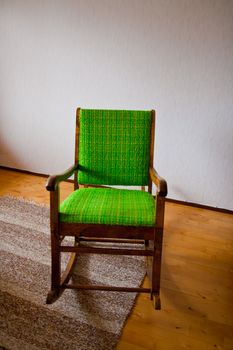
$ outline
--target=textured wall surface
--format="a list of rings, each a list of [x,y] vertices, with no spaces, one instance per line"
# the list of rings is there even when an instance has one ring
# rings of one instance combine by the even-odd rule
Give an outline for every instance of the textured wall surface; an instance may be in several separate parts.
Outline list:
[[[139,0],[70,0],[64,1],[0,0],[0,30],[1,44],[0,67],[0,160],[2,165],[43,173],[54,173],[67,168],[73,161],[75,110],[77,106],[96,108],[157,109],[156,147],[155,166],[169,183],[169,197],[233,210],[233,1],[221,0]]]

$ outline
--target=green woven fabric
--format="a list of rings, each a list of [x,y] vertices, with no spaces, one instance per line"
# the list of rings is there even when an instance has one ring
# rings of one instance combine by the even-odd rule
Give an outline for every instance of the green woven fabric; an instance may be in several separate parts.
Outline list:
[[[60,207],[60,221],[65,222],[91,224],[123,225],[130,226],[154,226],[155,222],[155,201],[151,194],[142,191],[134,190],[128,190],[105,188],[84,188],[75,191],[67,197]]]
[[[150,151],[151,111],[102,110],[80,109],[80,115],[79,163],[81,169],[78,173],[78,181],[82,184],[122,185],[148,185],[148,175]]]

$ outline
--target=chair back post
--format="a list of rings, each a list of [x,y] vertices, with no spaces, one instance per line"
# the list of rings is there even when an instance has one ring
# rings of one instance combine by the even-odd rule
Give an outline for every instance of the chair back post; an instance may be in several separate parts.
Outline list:
[[[154,150],[154,146],[155,132],[156,114],[155,110],[152,110],[151,113],[151,121],[152,119],[151,125],[150,142],[150,157],[149,168],[152,168],[153,168]],[[152,181],[150,176],[149,174],[148,192],[151,193],[152,193]],[[148,168],[148,173],[149,171],[149,169]]]
[[[75,164],[78,164],[79,158],[79,139],[80,129],[79,124],[80,108],[77,108],[76,113],[76,121],[75,138]],[[78,179],[78,175],[77,177],[78,169],[74,174],[74,190],[76,190],[79,188]]]

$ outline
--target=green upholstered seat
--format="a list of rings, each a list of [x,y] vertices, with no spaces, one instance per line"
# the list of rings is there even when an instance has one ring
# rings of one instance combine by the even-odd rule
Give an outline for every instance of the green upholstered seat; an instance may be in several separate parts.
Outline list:
[[[154,226],[155,222],[155,202],[153,197],[150,193],[142,191],[121,189],[103,188],[83,188],[75,191],[67,197],[60,207],[60,220],[63,222],[91,224],[124,225],[129,226]]]
[[[101,110],[81,109],[79,119],[80,136],[79,141],[79,162],[78,183],[84,184],[121,185],[131,186],[136,185],[141,186],[148,185],[149,174],[148,174],[150,155],[150,136],[152,119],[150,111],[110,110]]]

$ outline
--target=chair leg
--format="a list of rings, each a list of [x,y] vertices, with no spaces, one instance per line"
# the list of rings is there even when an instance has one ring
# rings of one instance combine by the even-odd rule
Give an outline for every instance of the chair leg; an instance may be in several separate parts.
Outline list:
[[[50,304],[54,302],[59,298],[61,289],[60,288],[61,265],[61,255],[59,247],[59,236],[56,231],[51,231],[51,266],[52,264],[51,273],[51,289],[48,294],[47,296],[46,303]]]
[[[146,261],[146,274],[148,277],[150,281],[151,284],[152,278],[152,264],[153,258],[151,256],[147,256],[145,257]],[[152,241],[146,240],[145,243],[145,250],[153,249],[151,248],[152,244]]]
[[[150,240],[149,244],[145,244],[145,248],[147,249],[154,250],[154,254],[152,257],[148,256],[147,259],[147,275],[150,281],[151,289],[151,300],[153,300],[154,306],[156,310],[160,310],[161,308],[160,295],[160,284],[161,266],[162,244],[163,229],[156,228],[154,241]]]
[[[151,292],[150,294],[152,302],[153,300],[154,307],[156,310],[160,310],[161,308],[160,293],[159,295],[160,287],[160,283],[156,283],[158,282],[158,279],[156,271],[152,268],[154,264],[153,263],[154,257],[147,257],[147,275],[149,279],[151,287]],[[158,270],[158,267],[155,269]]]
[[[160,292],[161,268],[162,246],[163,230],[162,228],[158,228],[155,230],[154,245],[154,253],[152,265],[152,279],[151,283],[152,293],[154,304],[155,309],[159,310],[161,309]]]
[[[159,293],[153,293],[153,296],[152,296],[154,308],[157,310],[161,310],[161,302],[160,298]]]
[[[64,284],[67,284],[69,281],[76,263],[78,254],[76,253],[71,253],[70,258],[68,262],[65,270],[61,276],[61,256],[60,247],[59,243],[60,241],[57,234],[55,233],[51,233],[51,240],[52,260],[51,283],[51,289],[48,294],[47,297],[46,302],[47,304],[51,304],[57,300],[62,294],[64,290]],[[78,239],[75,238],[74,246],[78,244]]]

